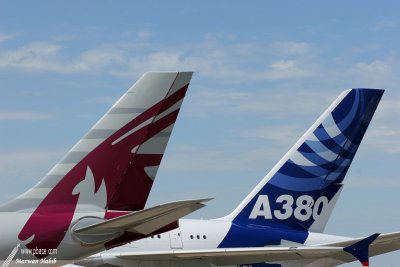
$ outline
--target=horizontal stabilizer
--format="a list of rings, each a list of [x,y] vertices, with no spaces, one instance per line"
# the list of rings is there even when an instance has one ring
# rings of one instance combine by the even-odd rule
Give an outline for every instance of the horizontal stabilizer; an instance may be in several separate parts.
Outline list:
[[[108,240],[102,239],[98,240],[99,237],[109,237],[117,235],[120,235],[125,232],[129,232],[147,235],[152,233],[166,226],[191,213],[205,206],[204,202],[211,200],[209,199],[197,199],[193,200],[187,200],[168,203],[142,210],[129,213],[125,215],[111,219],[98,222],[88,225],[82,221],[83,223],[79,224],[79,222],[73,227],[73,235],[79,239],[82,242],[87,244],[102,243]],[[96,242],[86,242],[86,240],[97,240]],[[97,237],[94,239],[90,237]]]
[[[351,245],[342,249],[346,252],[347,252],[352,255],[357,259],[360,261],[363,266],[369,266],[369,248],[371,244],[380,234],[374,234]]]
[[[400,232],[396,232],[394,233],[382,234],[377,237],[369,246],[369,257],[375,256],[379,255],[398,250],[400,249]],[[330,247],[334,246],[337,247],[348,247],[355,244],[361,242],[367,238],[358,238],[347,241],[332,243],[324,244],[325,246]],[[345,254],[341,253],[334,258],[344,263],[346,262],[350,262],[354,261],[354,257],[346,253]]]

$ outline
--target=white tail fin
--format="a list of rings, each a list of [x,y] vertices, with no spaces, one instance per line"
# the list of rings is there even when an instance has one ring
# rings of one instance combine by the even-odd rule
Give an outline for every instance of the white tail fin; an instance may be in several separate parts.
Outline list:
[[[192,72],[152,72],[144,74],[95,125],[44,178],[39,184],[16,199],[1,207],[1,211],[14,211],[25,210],[31,214],[17,237],[22,241],[30,241],[25,246],[29,248],[57,248],[67,232],[76,213],[100,212],[104,217],[108,216],[107,210],[132,211],[138,210],[144,207],[175,122],[192,75]]]

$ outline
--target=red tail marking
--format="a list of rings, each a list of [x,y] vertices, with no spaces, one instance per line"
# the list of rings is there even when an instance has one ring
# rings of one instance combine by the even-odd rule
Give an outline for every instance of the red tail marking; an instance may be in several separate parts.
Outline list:
[[[104,178],[107,190],[108,205],[115,207],[143,207],[148,197],[143,194],[138,198],[133,197],[127,199],[124,193],[123,203],[118,203],[118,197],[113,203],[111,197],[117,184],[122,182],[121,177],[132,159],[132,155],[131,150],[175,122],[177,112],[174,112],[155,123],[147,126],[128,136],[113,146],[113,142],[133,129],[145,121],[161,113],[169,108],[185,96],[188,84],[167,98],[159,102],[144,112],[120,129],[91,152],[68,173],[51,191],[43,200],[33,213],[24,226],[18,237],[22,241],[26,240],[34,236],[33,240],[25,246],[30,249],[39,248],[48,250],[57,248],[64,237],[70,225],[74,215],[79,196],[72,194],[73,190],[80,182],[84,180],[87,167],[91,166],[95,180],[95,190],[94,194],[98,191]],[[152,159],[148,162],[143,162],[137,166],[133,165],[133,169],[139,168],[134,172],[140,176],[131,178],[138,179],[129,193],[130,196],[134,196],[145,188],[144,192],[148,192],[151,187],[152,181],[144,171],[144,167],[151,166],[162,159]],[[40,257],[45,257],[48,255],[40,255]],[[142,183],[138,182],[142,179]]]

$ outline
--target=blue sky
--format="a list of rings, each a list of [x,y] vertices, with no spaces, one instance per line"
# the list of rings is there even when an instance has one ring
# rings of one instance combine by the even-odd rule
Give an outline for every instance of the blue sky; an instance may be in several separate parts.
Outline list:
[[[0,1],[0,178],[2,183],[0,198],[2,202],[18,195],[36,183],[142,73],[151,70],[194,70],[195,75],[149,201],[150,205],[177,199],[197,197],[215,197],[214,202],[191,217],[213,218],[224,215],[233,209],[270,169],[342,90],[354,87],[386,88],[386,92],[345,181],[346,185],[327,229],[328,233],[355,236],[362,236],[377,232],[389,232],[400,230],[399,197],[400,182],[397,170],[400,157],[400,102],[399,49],[400,23],[398,12],[400,5],[397,1],[387,1],[383,4],[376,1],[106,1]],[[374,266],[385,266],[399,261],[400,253],[373,258]]]

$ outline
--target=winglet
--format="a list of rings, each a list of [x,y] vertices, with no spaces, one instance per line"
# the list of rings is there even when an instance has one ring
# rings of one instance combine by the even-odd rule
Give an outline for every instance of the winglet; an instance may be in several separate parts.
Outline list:
[[[369,266],[369,252],[368,254],[369,247],[374,240],[381,234],[377,233],[376,233],[351,245],[347,247],[343,248],[344,251],[350,254],[360,261],[363,266]]]

